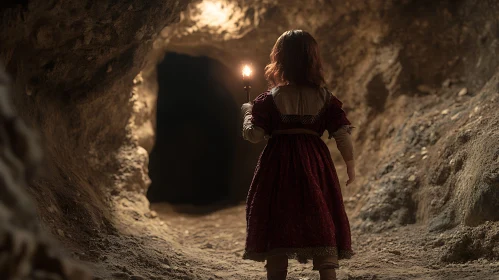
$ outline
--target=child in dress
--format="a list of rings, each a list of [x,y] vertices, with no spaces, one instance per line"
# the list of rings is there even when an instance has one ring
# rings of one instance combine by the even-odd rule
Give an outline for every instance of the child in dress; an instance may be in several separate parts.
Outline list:
[[[309,259],[313,260],[313,270],[319,270],[320,279],[336,279],[335,269],[338,268],[338,259],[352,257],[350,226],[344,207],[339,181],[328,148],[320,137],[327,129],[330,138],[334,137],[338,148],[347,166],[348,179],[347,185],[353,182],[355,177],[352,143],[350,137],[352,127],[342,108],[342,103],[325,88],[317,42],[309,33],[299,30],[292,30],[282,34],[275,44],[270,55],[271,61],[266,67],[265,75],[270,85],[271,89],[261,94],[251,103],[244,104],[241,111],[244,115],[243,136],[246,140],[255,143],[268,139],[268,142],[260,157],[248,195],[246,212],[247,226],[247,235],[245,251],[243,258],[258,261],[266,261],[267,279],[286,279],[288,259],[294,258],[303,263]]]

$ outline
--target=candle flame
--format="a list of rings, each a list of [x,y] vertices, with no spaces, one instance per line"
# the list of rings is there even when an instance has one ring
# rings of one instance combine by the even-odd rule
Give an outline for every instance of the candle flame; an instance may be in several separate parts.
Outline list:
[[[251,76],[252,72],[252,69],[247,65],[246,64],[243,68],[242,73],[243,77],[247,77]]]

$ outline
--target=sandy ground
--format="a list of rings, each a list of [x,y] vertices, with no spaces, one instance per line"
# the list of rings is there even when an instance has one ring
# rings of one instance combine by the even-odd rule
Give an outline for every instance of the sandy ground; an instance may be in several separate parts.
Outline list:
[[[356,254],[352,259],[341,262],[341,267],[338,272],[339,279],[493,279],[499,279],[499,262],[491,262],[484,259],[462,264],[448,264],[440,262],[439,258],[442,253],[442,247],[445,242],[442,234],[430,234],[423,227],[412,225],[386,231],[382,233],[374,233],[364,234],[353,231],[353,244]],[[265,271],[261,263],[241,259],[244,247],[246,225],[244,204],[202,214],[206,209],[187,207],[173,207],[167,204],[156,204],[151,207],[158,213],[161,226],[168,228],[174,240],[180,244],[182,253],[177,255],[189,255],[194,257],[192,263],[183,263],[184,269],[188,269],[192,278],[187,275],[181,279],[204,279],[203,275],[209,279],[265,279]],[[300,264],[295,261],[290,261],[288,279],[299,280],[319,279],[317,272],[311,270],[311,263],[304,265]]]

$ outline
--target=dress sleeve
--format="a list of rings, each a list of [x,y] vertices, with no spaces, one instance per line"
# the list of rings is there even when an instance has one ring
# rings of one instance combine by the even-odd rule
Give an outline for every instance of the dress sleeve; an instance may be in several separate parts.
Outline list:
[[[268,103],[270,101],[267,93],[263,93],[254,100],[253,104],[250,109],[243,112],[244,116],[243,127],[242,134],[244,139],[249,141],[253,143],[257,143],[266,139],[266,136],[270,135],[271,131],[270,109]]]
[[[346,114],[342,108],[343,103],[338,99],[331,94],[327,111],[327,129],[329,133],[329,140],[333,137],[335,132],[336,132],[341,128],[346,129],[349,134],[354,127],[351,124],[346,115]]]
[[[254,101],[252,111],[252,116],[251,120],[252,124],[263,129],[267,135],[271,135],[271,124],[270,115],[271,111],[269,107],[271,100],[267,91],[258,96]]]
[[[342,156],[345,162],[347,162],[354,159],[353,148],[351,137],[350,138],[351,130],[354,128],[351,124],[342,108],[342,102],[332,95],[330,97],[328,111],[327,129],[329,133],[329,139],[334,138],[336,142],[336,145]]]

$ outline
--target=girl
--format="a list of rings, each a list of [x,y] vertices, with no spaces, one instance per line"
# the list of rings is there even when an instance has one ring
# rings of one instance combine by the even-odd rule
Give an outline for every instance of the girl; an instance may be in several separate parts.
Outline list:
[[[270,56],[271,62],[266,66],[265,75],[272,89],[258,96],[252,104],[246,102],[241,109],[244,115],[243,137],[250,142],[256,143],[265,139],[269,140],[259,159],[248,195],[246,212],[247,226],[247,235],[245,252],[243,258],[258,261],[266,261],[267,279],[286,279],[288,259],[295,258],[304,264],[309,259],[313,259],[314,270],[319,270],[321,279],[336,279],[335,268],[338,268],[338,259],[352,257],[350,228],[348,219],[344,208],[340,185],[328,148],[320,137],[327,129],[330,138],[334,136],[338,148],[347,165],[348,185],[355,180],[353,152],[350,134],[352,127],[343,110],[341,102],[323,87],[324,80],[317,42],[309,33],[299,30],[292,30],[284,33],[279,37],[273,48]]]

